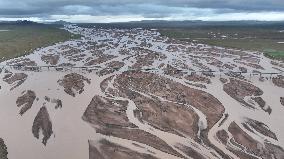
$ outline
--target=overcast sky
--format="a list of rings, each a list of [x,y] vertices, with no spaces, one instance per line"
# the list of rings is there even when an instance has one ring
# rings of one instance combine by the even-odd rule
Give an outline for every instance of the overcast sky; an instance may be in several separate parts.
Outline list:
[[[240,20],[253,20],[276,21],[280,21],[284,20],[284,0],[0,0],[0,20],[12,20],[25,19],[37,21],[48,21],[63,20],[71,22],[122,22],[129,21],[152,20],[200,20],[217,21]]]

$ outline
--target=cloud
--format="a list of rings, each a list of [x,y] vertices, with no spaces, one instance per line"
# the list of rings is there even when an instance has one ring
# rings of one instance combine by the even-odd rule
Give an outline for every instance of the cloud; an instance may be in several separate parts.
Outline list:
[[[221,14],[203,15],[199,16],[193,15],[182,15],[178,14],[165,17],[161,17],[155,18],[151,17],[147,17],[139,15],[127,15],[107,16],[103,16],[81,15],[55,15],[51,16],[51,20],[57,20],[59,19],[71,22],[84,23],[84,22],[97,23],[101,23],[122,22],[136,21],[147,20],[170,20],[174,21],[185,20],[194,20],[215,21],[228,21],[249,20],[270,21],[284,21],[284,13],[276,12],[263,12],[259,13],[229,13]]]
[[[0,0],[0,17],[5,18],[31,18],[31,17],[43,20],[48,20],[61,19],[65,19],[70,21],[77,22],[84,20],[101,21],[104,17],[107,22],[113,21],[140,20],[156,19],[159,20],[171,19],[176,20],[283,20],[284,8],[284,0],[134,0],[65,0]]]

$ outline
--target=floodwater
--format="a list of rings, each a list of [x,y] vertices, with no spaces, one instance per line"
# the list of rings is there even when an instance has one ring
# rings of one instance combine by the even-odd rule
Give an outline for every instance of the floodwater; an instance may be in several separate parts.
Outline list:
[[[12,159],[23,158],[39,158],[43,159],[58,158],[79,159],[77,158],[88,159],[88,140],[93,139],[94,140],[100,138],[92,127],[82,120],[81,118],[86,108],[94,95],[100,94],[99,82],[102,80],[95,74],[84,75],[88,78],[91,78],[94,82],[90,85],[85,87],[85,91],[75,98],[66,94],[61,87],[57,83],[56,81],[68,73],[56,72],[28,72],[28,79],[19,87],[9,92],[10,86],[1,80],[0,84],[2,88],[0,92],[1,109],[0,114],[1,119],[0,124],[1,128],[0,135],[4,140],[8,148],[8,158]],[[62,100],[63,106],[61,109],[54,109],[55,104],[47,103],[46,104],[53,126],[53,131],[54,133],[48,141],[45,147],[41,142],[41,136],[39,140],[33,137],[32,130],[33,121],[39,110],[45,101],[44,100],[45,96],[56,99],[58,98]],[[34,102],[33,106],[22,116],[18,115],[19,109],[16,105],[16,100],[24,90],[31,90],[35,92],[39,100]]]
[[[60,72],[55,71],[31,72],[25,72],[28,76],[27,80],[21,85],[12,91],[10,91],[11,86],[0,80],[0,102],[0,127],[2,128],[0,132],[0,137],[3,138],[8,148],[8,158],[13,159],[23,158],[24,159],[36,158],[43,159],[57,158],[80,159],[87,159],[89,152],[88,139],[93,144],[97,143],[100,139],[105,138],[113,142],[142,153],[154,152],[154,156],[167,159],[178,158],[169,154],[160,151],[144,144],[128,140],[97,134],[92,126],[82,120],[83,114],[91,100],[96,95],[106,97],[106,93],[101,91],[100,84],[103,80],[113,75],[115,76],[120,73],[129,69],[137,60],[134,55],[127,55],[121,56],[118,52],[123,43],[127,43],[126,37],[119,41],[119,45],[105,51],[118,56],[110,61],[122,61],[126,64],[120,71],[101,77],[97,76],[95,72],[87,73],[77,70],[72,71],[80,74],[92,80],[90,84],[85,83],[84,92],[73,97],[64,92],[64,88],[58,85],[57,81],[67,74],[72,72],[70,71]],[[223,129],[227,130],[230,123],[234,121],[239,125],[244,122],[245,118],[250,118],[267,124],[271,130],[276,134],[279,140],[277,141],[259,134],[256,135],[241,128],[260,143],[266,140],[277,145],[284,147],[284,126],[280,123],[283,119],[284,110],[279,101],[280,97],[284,96],[283,89],[278,87],[274,86],[271,80],[259,81],[259,76],[255,77],[249,77],[253,84],[264,91],[262,97],[272,109],[272,113],[270,115],[260,108],[254,110],[246,108],[223,91],[223,85],[219,79],[219,75],[211,79],[212,84],[206,84],[207,89],[187,85],[185,79],[181,78],[179,79],[165,74],[161,68],[156,72],[152,72],[187,86],[207,92],[217,98],[225,107],[225,111],[229,116],[222,126],[218,127],[218,123],[209,131],[208,137],[211,142],[226,153],[236,158],[229,150],[216,139],[215,135],[217,131]],[[190,138],[186,138],[159,130],[146,123],[143,123],[136,118],[133,112],[137,108],[134,102],[127,98],[113,97],[113,99],[122,100],[128,100],[129,104],[126,113],[129,121],[136,125],[141,129],[158,137],[163,140],[174,149],[182,154],[184,154],[175,148],[175,144],[181,144],[190,147],[207,158],[222,158],[216,155],[215,151],[202,143],[198,143]],[[178,63],[187,64],[194,70],[199,70],[200,68],[193,65],[192,55],[197,55],[194,53],[182,52],[170,52],[165,49],[169,45],[162,42],[153,42],[152,51],[162,52],[167,58],[163,60],[155,60],[151,67],[156,68],[162,63],[168,64],[179,67]],[[39,140],[33,136],[32,131],[33,121],[39,110],[44,104],[48,110],[53,127],[54,133],[48,141],[46,147],[41,143],[42,135]],[[47,64],[41,60],[41,56],[51,51],[58,53],[62,52],[61,45],[69,45],[83,50],[87,48],[78,45],[80,42],[70,41],[37,50],[32,54],[25,57],[35,61],[39,65]],[[26,90],[34,91],[39,100],[36,100],[31,108],[22,116],[19,115],[19,109],[16,104],[17,98]],[[107,33],[103,31],[98,34],[93,34],[93,30],[89,29],[83,31],[79,28],[74,28],[74,32],[82,31],[82,33],[95,41],[107,39],[119,40]],[[264,68],[263,72],[276,73],[279,71],[277,66],[270,65],[272,61],[261,55],[251,54],[260,60],[258,64]],[[86,55],[84,60],[78,61],[70,61],[68,57],[60,56],[59,63],[69,62],[75,66],[83,66],[88,58],[93,56],[88,50],[80,53]],[[228,54],[228,57],[217,56],[216,59],[228,64],[235,64],[236,68],[231,71],[237,71],[238,67],[245,65],[234,62],[240,56]],[[202,112],[193,107],[199,118],[199,130],[207,128],[207,118]],[[60,109],[55,109],[55,104],[44,101],[45,96],[55,99],[62,100],[63,107]],[[204,63],[212,70],[219,70],[219,68],[205,63],[208,58],[199,58],[199,62]],[[200,44],[201,49],[209,49],[212,47]],[[151,38],[154,36],[146,37],[146,30],[141,37],[144,38]],[[215,48],[225,54],[226,50],[220,48]],[[249,73],[254,71],[254,68],[247,67]],[[109,83],[109,87],[113,88],[113,80]],[[125,57],[129,57],[129,61],[123,61]],[[4,75],[4,70],[0,75],[1,80]],[[143,148],[132,145],[133,143],[140,145]],[[198,47],[193,45],[191,49],[195,49]],[[13,72],[20,72],[22,71],[10,70]],[[160,97],[161,102],[166,100]],[[99,66],[105,67],[103,63]],[[102,34],[106,37],[98,36]],[[140,40],[135,40],[139,44]],[[222,73],[222,77],[227,78]],[[81,42],[87,42],[83,39]],[[162,50],[158,49],[160,46]]]

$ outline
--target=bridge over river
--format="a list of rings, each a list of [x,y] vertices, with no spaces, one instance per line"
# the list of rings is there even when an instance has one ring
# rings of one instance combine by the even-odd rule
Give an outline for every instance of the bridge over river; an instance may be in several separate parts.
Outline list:
[[[39,72],[46,71],[51,72],[58,71],[62,72],[67,71],[79,71],[91,73],[94,72],[94,73],[98,72],[102,69],[106,69],[110,70],[123,72],[126,71],[142,71],[153,72],[157,72],[161,71],[161,69],[155,68],[146,68],[136,69],[130,68],[124,69],[112,67],[106,68],[102,68],[98,66],[59,66],[51,65],[39,66],[13,65],[0,65],[1,70],[2,69],[24,71],[28,71]],[[282,76],[284,75],[284,71],[281,70],[273,72],[262,72],[258,71],[250,72],[232,71],[208,70],[198,70],[182,69],[178,69],[171,72],[174,74],[187,73],[188,75],[201,74],[199,75],[210,76],[216,76],[216,75],[220,76],[225,75],[235,77],[241,76],[246,77],[252,77],[256,76],[263,77],[271,77],[269,78]]]

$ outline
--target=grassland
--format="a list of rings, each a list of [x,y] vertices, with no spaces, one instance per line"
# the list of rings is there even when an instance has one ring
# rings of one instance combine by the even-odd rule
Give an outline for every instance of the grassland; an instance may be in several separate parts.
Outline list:
[[[284,43],[277,43],[280,42],[284,42],[284,32],[280,28],[264,27],[229,27],[204,27],[196,28],[198,27],[186,28],[176,28],[160,29],[160,31],[163,35],[181,40],[194,42],[203,43],[211,45],[225,47],[234,48],[246,50],[251,50],[263,52],[267,57],[279,59],[284,60]]]
[[[30,53],[37,48],[51,45],[55,43],[64,41],[75,38],[79,38],[79,35],[74,35],[66,31],[59,28],[59,26],[52,25],[34,24],[28,24],[24,25],[18,24],[0,24],[0,61],[16,57]]]

